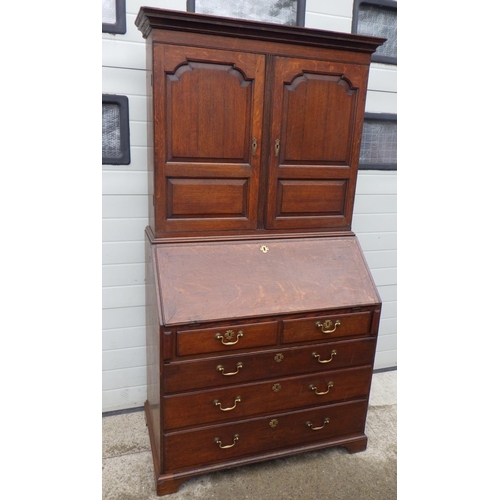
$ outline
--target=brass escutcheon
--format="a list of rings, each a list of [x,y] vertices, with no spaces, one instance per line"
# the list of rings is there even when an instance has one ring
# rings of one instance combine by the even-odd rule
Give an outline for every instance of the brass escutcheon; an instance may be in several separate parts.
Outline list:
[[[273,428],[275,428],[278,424],[279,423],[277,419],[272,419],[269,423],[269,425]]]
[[[278,363],[282,361],[284,359],[284,355],[281,353],[279,353],[274,356],[274,360]]]
[[[272,386],[272,390],[276,393],[280,391],[281,389],[281,384],[277,383],[276,383]]]
[[[252,152],[252,156],[256,156],[258,144],[257,146],[257,138],[253,136],[251,146]]]
[[[264,252],[262,253],[267,253],[269,251],[269,247],[265,246],[267,245],[263,245],[260,247],[260,251]]]
[[[275,152],[275,156],[277,157],[279,156],[280,146],[280,140],[276,138],[274,146]]]

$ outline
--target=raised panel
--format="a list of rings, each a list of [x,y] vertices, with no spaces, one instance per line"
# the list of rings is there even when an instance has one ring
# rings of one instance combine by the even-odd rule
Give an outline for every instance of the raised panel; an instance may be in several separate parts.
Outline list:
[[[366,85],[367,68],[362,66],[322,60],[276,57],[273,72],[273,102],[271,126],[272,145],[276,145],[269,154],[269,176],[265,228],[270,229],[349,229],[352,217],[354,195],[359,154],[359,143]]]
[[[280,180],[278,188],[278,216],[295,215],[299,214],[303,215],[307,214],[311,216],[316,215],[338,215],[343,213],[345,205],[346,186],[348,182],[340,180],[339,181],[333,180],[328,181],[320,180]]]
[[[249,133],[251,126],[251,109],[252,87],[241,72],[229,64],[207,63],[188,61],[177,68],[174,74],[167,74],[167,90],[170,102],[170,115],[167,114],[171,132],[168,155],[168,160],[181,161],[197,160],[195,161],[211,160],[237,162],[248,162],[249,140]]]
[[[167,179],[168,202],[167,213],[169,218],[190,217],[209,217],[213,216],[224,217],[246,217],[248,204],[248,179]]]
[[[322,165],[329,164],[348,164],[349,160],[350,145],[353,128],[353,112],[356,101],[356,94],[349,81],[340,75],[332,74],[317,74],[304,72],[290,83],[284,85],[283,121],[282,134],[282,164],[299,163],[317,163]]]
[[[155,232],[158,237],[188,232],[252,229],[257,228],[257,204],[259,184],[264,88],[265,59],[263,55],[197,47],[155,44],[154,51],[155,165]]]

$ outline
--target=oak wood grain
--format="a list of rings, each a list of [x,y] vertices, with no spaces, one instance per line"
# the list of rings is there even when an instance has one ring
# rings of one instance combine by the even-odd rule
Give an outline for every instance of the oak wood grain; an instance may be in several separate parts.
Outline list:
[[[183,231],[256,229],[260,170],[264,92],[265,55],[194,47],[157,44],[154,51],[155,161],[155,233],[159,235]],[[257,147],[255,151],[251,147],[255,140]]]
[[[179,470],[199,464],[227,462],[241,456],[261,453],[334,438],[342,435],[347,436],[363,433],[366,416],[367,400],[323,406],[317,408],[285,413],[279,413],[263,417],[214,426],[204,427],[194,430],[167,433],[165,437],[164,457],[165,463],[169,470]],[[222,446],[229,446],[234,443],[234,447],[221,449],[214,439],[219,438]],[[310,421],[313,427],[325,427],[318,431],[314,431],[305,424]],[[274,428],[270,424],[273,419],[277,420],[277,424]],[[324,418],[329,418],[329,423],[324,425]],[[233,440],[237,434],[239,439]]]
[[[315,317],[305,318],[285,319],[283,322],[283,329],[282,338],[284,343],[320,341],[324,341],[348,337],[356,337],[367,336],[371,334],[372,316],[372,312],[368,311],[346,314],[342,314],[332,311],[332,313],[327,315],[319,315]],[[330,321],[330,326],[325,326],[327,321]]]
[[[228,355],[185,361],[181,361],[166,363],[163,368],[163,386],[165,394],[169,394],[196,389],[230,385],[295,374],[326,371],[333,368],[343,368],[372,364],[375,351],[375,337],[366,339],[331,342],[318,345],[314,344],[300,347],[285,347],[278,349]],[[226,372],[234,372],[239,362],[244,366],[238,371],[237,375],[229,377],[223,375],[217,368],[222,365]],[[318,359],[325,361],[331,359],[330,363],[320,363]]]
[[[165,431],[217,422],[232,421],[257,415],[283,411],[367,397],[371,382],[372,370],[370,365],[362,367],[340,370],[317,372],[310,374],[291,377],[274,378],[259,382],[187,393],[164,397],[164,421]]]
[[[240,324],[215,327],[204,329],[178,330],[177,335],[177,352],[178,356],[183,356],[210,352],[225,353],[236,350],[275,345],[277,341],[278,327],[278,322],[274,321],[270,322],[255,322],[251,324]]]
[[[332,446],[346,446],[352,453],[366,449],[364,429],[381,307],[380,298],[351,225],[370,56],[385,39],[141,7],[135,23],[146,39],[148,90],[148,146],[149,226],[146,230],[147,348],[148,399],[145,403],[158,495],[173,493],[183,481],[195,475]],[[322,333],[315,323],[328,321],[332,332]]]
[[[251,242],[158,245],[154,254],[158,271],[162,311],[162,321],[164,325],[224,320],[234,318],[254,317],[319,310],[326,310],[350,306],[373,305],[381,302],[355,237],[345,238],[325,238],[286,240],[263,240]],[[265,245],[270,249],[265,254],[259,249]]]

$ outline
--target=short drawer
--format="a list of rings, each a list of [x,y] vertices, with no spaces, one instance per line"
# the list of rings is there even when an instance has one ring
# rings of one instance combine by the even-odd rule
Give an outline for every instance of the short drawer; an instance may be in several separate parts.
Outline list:
[[[323,406],[318,408],[271,415],[264,417],[186,431],[173,432],[165,435],[164,458],[164,466],[168,471],[178,470],[200,464],[220,463],[251,454],[257,456],[273,450],[287,449],[312,443],[337,439],[343,436],[363,435],[364,431],[367,407],[367,400]]]
[[[375,352],[376,339],[371,338],[348,340],[297,347],[286,347],[282,349],[265,350],[257,353],[240,353],[227,356],[214,357],[197,360],[190,360],[167,363],[163,367],[163,389],[165,394],[169,394],[184,391],[243,383],[282,376],[298,374],[364,365],[372,365]]]
[[[322,340],[327,341],[339,338],[368,336],[371,334],[372,316],[372,311],[364,311],[360,312],[347,314],[331,314],[322,316],[287,320],[283,320],[283,342],[287,343]]]
[[[238,325],[191,330],[181,330],[177,332],[177,356],[184,356],[215,352],[225,352],[240,349],[251,348],[276,345],[277,341],[278,322],[268,322]]]
[[[368,397],[372,373],[371,366],[350,369],[321,372],[295,377],[279,378],[251,384],[236,385],[224,388],[218,388],[206,391],[194,392],[165,397],[164,402],[164,426],[166,430],[246,418],[258,415],[295,409],[321,404],[338,402]]]

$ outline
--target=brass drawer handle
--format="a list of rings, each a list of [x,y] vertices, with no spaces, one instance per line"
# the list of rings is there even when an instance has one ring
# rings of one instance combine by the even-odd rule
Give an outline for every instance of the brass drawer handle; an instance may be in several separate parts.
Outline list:
[[[214,400],[213,403],[216,407],[217,405],[221,411],[229,411],[235,409],[238,402],[241,402],[241,397],[239,396],[237,396],[234,401],[234,405],[232,407],[224,408],[221,407],[221,404],[219,400]]]
[[[323,364],[328,363],[332,361],[334,356],[337,354],[336,350],[332,350],[331,354],[330,359],[325,360],[321,360],[320,357],[320,355],[314,352],[312,353],[312,357],[316,358],[318,362]]]
[[[316,327],[321,329],[322,332],[326,334],[332,333],[336,331],[337,326],[340,326],[341,323],[340,320],[336,320],[333,329],[329,330],[333,324],[332,320],[327,319],[324,323],[319,322],[316,322]]]
[[[214,440],[215,444],[216,444],[220,447],[218,448],[225,449],[232,448],[236,443],[239,439],[239,435],[237,434],[235,434],[233,438],[233,443],[230,445],[228,445],[222,446],[222,442],[219,437],[215,437]]]
[[[329,417],[325,418],[323,422],[323,426],[319,427],[313,427],[313,425],[311,421],[307,421],[306,424],[307,427],[314,431],[316,431],[320,430],[324,428],[326,424],[330,423],[330,419],[328,418]]]
[[[236,370],[235,372],[227,373],[224,372],[224,367],[223,365],[219,365],[216,367],[217,371],[221,372],[223,376],[229,376],[236,375],[243,366],[243,364],[242,362],[238,362],[236,366]]]
[[[234,337],[234,331],[232,330],[227,330],[224,335],[224,336],[220,333],[216,333],[215,337],[217,340],[221,340],[221,343],[228,346],[236,344],[243,335],[243,331],[241,330],[237,333],[235,341],[231,341]]]
[[[328,381],[328,387],[326,391],[322,392],[318,392],[316,386],[315,386],[311,384],[309,387],[310,390],[315,392],[316,395],[323,395],[328,394],[329,390],[333,387],[334,383],[330,381],[329,383]]]

